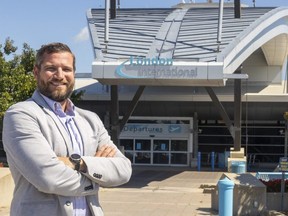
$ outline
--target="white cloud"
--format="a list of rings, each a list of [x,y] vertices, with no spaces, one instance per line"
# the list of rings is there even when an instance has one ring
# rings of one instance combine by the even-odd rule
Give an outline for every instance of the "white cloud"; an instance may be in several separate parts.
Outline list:
[[[75,41],[78,42],[88,41],[90,39],[89,36],[89,32],[88,27],[85,27],[81,29],[81,30],[74,38]]]

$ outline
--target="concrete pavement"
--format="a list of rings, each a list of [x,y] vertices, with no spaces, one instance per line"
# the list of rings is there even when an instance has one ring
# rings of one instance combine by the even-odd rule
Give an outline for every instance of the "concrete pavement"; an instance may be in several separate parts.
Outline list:
[[[208,192],[211,190],[210,186],[216,185],[223,173],[222,171],[211,172],[209,169],[198,172],[189,168],[153,167],[134,167],[132,177],[129,183],[120,187],[114,188],[101,188],[99,194],[100,198],[100,202],[104,210],[105,216],[185,216],[208,215],[218,215],[218,213],[211,210],[211,194]],[[0,216],[9,216],[9,207],[3,207],[0,202]],[[274,211],[270,211],[262,215],[265,216],[282,216],[287,214]]]
[[[100,188],[100,202],[104,210],[105,216],[170,216],[217,215],[217,213],[211,211],[211,194],[206,192],[205,188],[209,190],[208,186],[217,184],[223,172],[194,171],[189,168],[153,167],[134,167],[132,177],[129,183],[120,187],[114,188]],[[9,216],[9,207],[4,208],[0,208],[0,216]]]
[[[100,192],[100,201],[106,216],[118,215],[133,216],[170,216],[211,215],[217,215],[217,213],[211,211],[211,194],[204,191],[209,191],[209,185],[216,185],[223,172],[193,171],[189,168],[166,168],[160,167],[156,168],[146,167],[135,167],[134,170],[133,175],[129,183],[121,187],[108,189],[103,187]]]

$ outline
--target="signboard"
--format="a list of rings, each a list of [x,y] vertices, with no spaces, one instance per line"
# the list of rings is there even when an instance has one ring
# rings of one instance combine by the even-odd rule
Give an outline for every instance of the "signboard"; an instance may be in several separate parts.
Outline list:
[[[223,63],[217,62],[179,62],[169,58],[137,58],[132,56],[128,59],[123,61],[109,62],[93,62],[92,77],[96,79],[101,83],[114,85],[115,84],[124,84],[162,86],[225,86],[225,79],[223,73]]]
[[[279,163],[279,171],[284,172],[288,172],[288,157],[281,157]]]
[[[135,123],[129,123],[124,126],[124,127],[120,135],[120,137],[126,136],[137,137],[141,137],[146,136],[148,137],[152,135],[156,137],[181,137],[185,138],[189,137],[190,133],[191,133],[190,126],[189,124],[155,124]]]

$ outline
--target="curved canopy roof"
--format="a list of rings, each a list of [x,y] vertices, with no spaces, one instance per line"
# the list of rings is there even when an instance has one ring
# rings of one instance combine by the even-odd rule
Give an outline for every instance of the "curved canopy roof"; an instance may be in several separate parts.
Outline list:
[[[261,47],[267,61],[268,65],[282,65],[287,55],[288,39],[288,8],[284,7],[276,8],[242,8],[240,19],[234,18],[234,8],[224,8],[221,43],[217,43],[218,19],[218,8],[194,8],[185,7],[181,8],[149,9],[118,9],[117,18],[110,20],[109,29],[109,41],[105,44],[105,9],[92,9],[87,12],[87,17],[92,38],[95,56],[92,71],[92,77],[104,84],[162,85],[197,86],[223,86],[228,75],[233,73],[252,53]]]

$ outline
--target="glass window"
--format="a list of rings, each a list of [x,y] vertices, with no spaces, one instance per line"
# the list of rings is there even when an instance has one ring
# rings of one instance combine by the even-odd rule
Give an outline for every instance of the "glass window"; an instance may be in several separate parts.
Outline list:
[[[138,152],[136,153],[135,154],[135,163],[150,164],[151,162],[151,154],[146,152]]]
[[[154,140],[153,143],[153,150],[156,151],[169,151],[169,140]]]
[[[171,151],[188,151],[188,141],[186,140],[171,140]]]
[[[154,153],[153,156],[153,164],[168,164],[169,162],[169,154],[167,153]]]
[[[124,150],[133,150],[133,141],[135,140],[131,139],[120,139],[120,146],[124,146]]]
[[[171,164],[187,164],[187,153],[171,153]]]
[[[140,151],[150,151],[151,149],[151,140],[140,139],[136,139],[135,142],[135,150]]]

